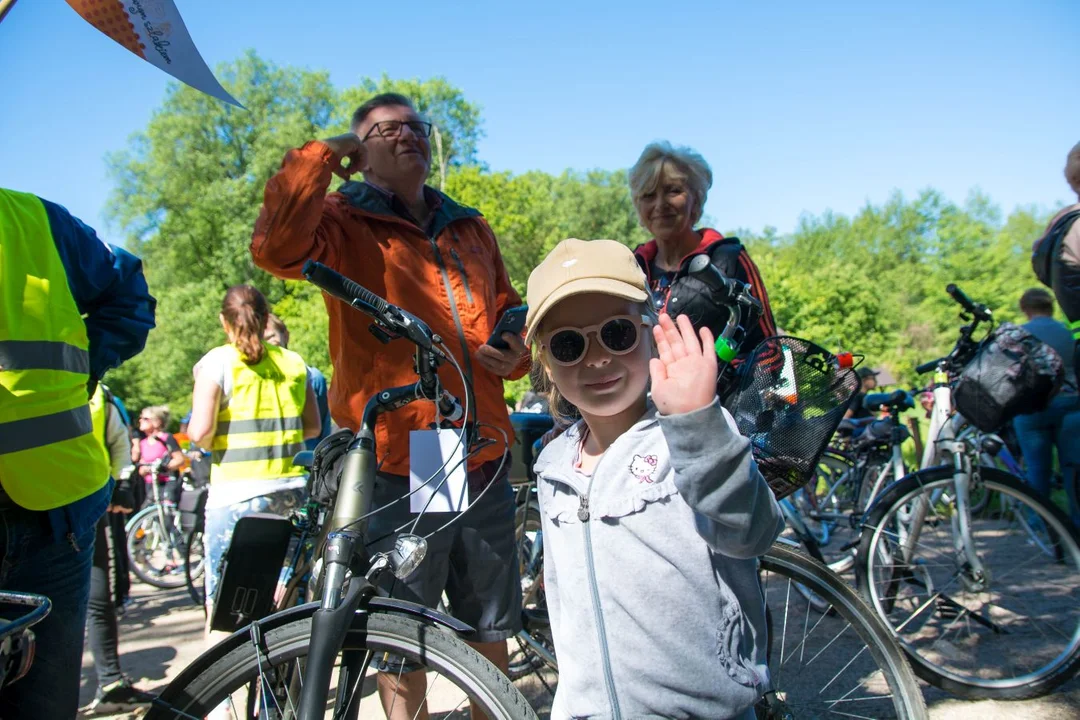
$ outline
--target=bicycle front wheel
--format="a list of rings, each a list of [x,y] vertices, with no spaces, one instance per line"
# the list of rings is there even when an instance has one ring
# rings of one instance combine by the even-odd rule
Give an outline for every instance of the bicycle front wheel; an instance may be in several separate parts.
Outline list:
[[[263,717],[297,720],[298,691],[303,685],[303,673],[311,639],[312,616],[318,604],[313,603],[276,614],[258,623],[259,633],[254,637],[247,627],[201,655],[165,689],[147,714],[146,720],[174,720],[203,717],[222,704],[231,710],[234,718]],[[387,654],[402,657],[427,669],[427,710],[432,718],[456,718],[467,712],[472,701],[492,720],[535,720],[536,715],[520,692],[490,663],[450,631],[410,616],[383,612],[357,613],[342,645],[343,654],[363,654],[366,667],[383,659]],[[350,706],[362,692],[364,670],[357,679],[343,681],[338,671],[332,680],[330,704],[341,698],[340,708]],[[360,700],[360,715],[381,714],[377,692]]]
[[[185,586],[185,572],[184,568],[185,548],[176,510],[170,507],[164,509],[168,527],[163,527],[156,505],[151,505],[136,514],[127,524],[127,548],[131,569],[141,581],[156,587],[168,589]]]
[[[987,498],[980,512],[968,512],[967,532],[958,509],[953,468],[941,467],[918,472],[893,485],[870,514],[862,536],[856,568],[860,590],[901,641],[920,677],[946,691],[965,698],[1019,699],[1044,695],[1080,670],[1080,605],[1076,601],[1080,578],[1080,542],[1066,517],[1016,477],[991,468],[980,467],[978,484]],[[982,566],[981,571],[971,563],[971,551]]]
[[[846,717],[911,720],[926,720],[927,712],[919,684],[900,647],[886,626],[844,581],[815,560],[776,543],[761,560],[762,585],[769,621],[769,664],[771,689],[757,706],[759,718],[795,718]],[[826,611],[820,613],[817,605],[825,605]]]

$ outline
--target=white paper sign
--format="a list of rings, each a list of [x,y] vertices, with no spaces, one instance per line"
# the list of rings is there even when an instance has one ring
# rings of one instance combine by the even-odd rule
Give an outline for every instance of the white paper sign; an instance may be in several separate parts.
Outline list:
[[[468,508],[467,468],[464,460],[465,446],[460,431],[441,429],[441,430],[410,431],[410,491],[416,491],[410,497],[410,512],[435,513],[460,512]]]
[[[219,83],[197,50],[175,5],[173,0],[67,0],[68,4],[88,22],[109,37],[136,55],[190,86],[223,101],[242,107]]]

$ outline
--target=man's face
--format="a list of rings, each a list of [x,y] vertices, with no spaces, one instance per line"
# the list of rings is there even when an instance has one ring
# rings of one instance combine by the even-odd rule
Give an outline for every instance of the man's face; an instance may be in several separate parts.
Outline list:
[[[413,182],[426,180],[430,170],[431,155],[429,139],[422,134],[414,132],[408,125],[402,124],[397,134],[391,137],[384,137],[379,131],[386,132],[385,127],[377,124],[389,121],[408,122],[422,120],[416,112],[405,106],[376,107],[355,129],[356,134],[364,141],[366,152],[366,163],[362,170],[366,176],[370,175],[376,181],[392,182],[397,181]]]
[[[877,384],[876,377],[872,376],[868,376],[863,379],[862,384],[864,392],[869,392],[877,388]]]

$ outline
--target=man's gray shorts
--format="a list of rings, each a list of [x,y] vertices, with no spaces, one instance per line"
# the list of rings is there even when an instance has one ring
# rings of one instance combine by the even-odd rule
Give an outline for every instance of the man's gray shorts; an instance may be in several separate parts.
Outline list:
[[[402,582],[386,571],[378,583],[396,598],[412,601],[431,608],[437,607],[445,591],[452,615],[473,627],[477,632],[463,639],[472,642],[486,643],[509,639],[521,629],[521,592],[517,551],[514,534],[515,500],[507,475],[509,459],[499,476],[483,489],[498,467],[499,461],[490,462],[469,473],[470,507],[448,527],[429,538],[427,554],[418,569]],[[418,516],[409,512],[408,498],[372,516],[367,529],[371,554],[391,548],[398,528]],[[383,507],[409,492],[408,478],[394,475],[378,474],[372,507]],[[424,537],[455,517],[448,513],[424,514],[414,533]]]

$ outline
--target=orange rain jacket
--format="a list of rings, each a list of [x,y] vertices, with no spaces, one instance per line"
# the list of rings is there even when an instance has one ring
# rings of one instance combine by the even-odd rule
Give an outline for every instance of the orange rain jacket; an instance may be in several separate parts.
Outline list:
[[[495,236],[479,211],[458,204],[431,188],[424,188],[435,210],[427,232],[396,209],[389,193],[363,182],[347,182],[336,192],[326,193],[339,160],[325,143],[313,141],[286,153],[281,170],[268,181],[250,249],[256,265],[279,277],[299,280],[304,262],[309,259],[323,263],[425,321],[444,340],[473,383],[478,421],[502,429],[512,444],[513,440],[501,378],[480,367],[474,356],[506,309],[522,304],[510,283]],[[339,425],[357,431],[368,397],[381,389],[416,382],[412,343],[400,339],[384,345],[369,332],[371,318],[324,293],[329,319],[329,344],[334,373],[329,393],[330,414]],[[375,430],[378,456],[382,472],[409,475],[409,430],[426,429],[435,417],[434,403],[420,401],[379,417]],[[505,449],[499,432],[481,426],[480,435],[499,440],[470,458],[469,469],[502,456]],[[465,403],[465,392],[457,371],[447,363],[438,370],[443,386]],[[529,370],[526,356],[510,379],[521,377]]]

